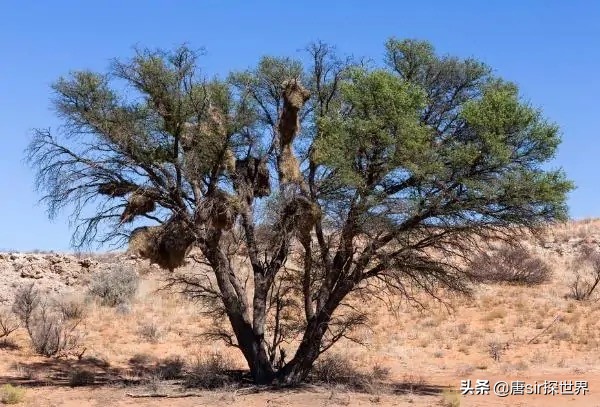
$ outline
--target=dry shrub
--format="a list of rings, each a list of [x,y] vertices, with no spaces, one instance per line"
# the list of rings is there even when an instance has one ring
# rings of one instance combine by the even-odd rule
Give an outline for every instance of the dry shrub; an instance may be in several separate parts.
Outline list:
[[[46,302],[43,302],[31,320],[29,325],[28,330],[33,347],[37,353],[47,357],[54,356],[62,356],[70,354],[76,354],[81,356],[85,349],[81,349],[81,336],[77,330],[80,320],[64,320],[60,314],[54,311],[48,306]]]
[[[179,356],[173,356],[162,360],[159,362],[156,368],[156,374],[163,378],[165,380],[172,380],[181,378],[185,364],[184,360]]]
[[[530,285],[536,285],[544,283],[548,281],[552,274],[550,266],[539,257],[535,255],[525,248],[520,246],[503,245],[489,252],[479,254],[476,258],[472,260],[467,271],[470,276],[476,281],[490,283],[500,283],[504,282],[513,284]]]
[[[101,304],[107,306],[114,307],[120,304],[130,302],[134,297],[137,292],[139,284],[139,277],[133,270],[122,266],[118,266],[113,270],[103,271],[98,273],[93,276],[88,289],[89,294],[98,298]]]
[[[154,356],[144,353],[135,354],[135,355],[129,359],[129,364],[132,369],[132,373],[137,376],[145,376],[153,372],[154,370],[153,366],[157,363],[157,359]]]
[[[30,322],[35,310],[37,309],[41,301],[41,293],[32,283],[21,287],[16,291],[13,303],[12,309],[15,314],[25,325],[27,327],[29,327]]]
[[[53,305],[56,310],[60,313],[65,320],[79,320],[83,319],[87,316],[88,310],[87,305],[82,298],[71,296],[63,298],[55,299]]]
[[[6,384],[0,387],[0,402],[7,405],[17,404],[23,401],[25,396],[25,389],[18,386],[14,386],[10,384]]]
[[[20,327],[20,323],[19,319],[16,314],[12,312],[13,311],[6,307],[2,307],[0,310],[0,338],[5,338]]]
[[[366,391],[370,392],[388,379],[390,371],[386,368],[377,365],[373,366],[372,371],[368,372],[364,372],[359,370],[346,358],[338,354],[331,354],[323,357],[316,362],[311,372],[311,380],[317,383],[329,385],[340,385],[348,387],[355,390]]]
[[[505,343],[497,341],[492,341],[488,343],[488,353],[489,355],[494,361],[499,362],[502,357],[508,348],[509,347],[508,343]]]
[[[93,385],[95,381],[95,373],[91,371],[83,369],[75,369],[69,373],[69,385],[72,387],[86,386]]]
[[[81,353],[80,341],[81,337],[77,329],[82,319],[67,319],[60,310],[55,307],[56,301],[51,301],[43,296],[34,285],[30,284],[17,290],[13,305],[13,311],[25,326],[31,340],[34,350],[38,353],[45,356],[65,355],[72,353]]]
[[[162,330],[155,321],[148,322],[141,323],[138,329],[138,335],[142,338],[149,342],[156,343],[159,341],[163,334]]]
[[[233,363],[231,359],[218,352],[214,352],[201,355],[196,359],[185,378],[184,383],[186,387],[208,389],[213,389],[232,385],[234,381],[231,373],[233,369]]]
[[[13,304],[13,311],[25,326],[29,335],[34,350],[39,354],[46,356],[59,356],[73,353],[82,355],[80,343],[81,338],[77,329],[82,319],[67,319],[60,310],[55,307],[56,301],[52,301],[41,294],[34,284],[30,284],[17,290]]]
[[[441,403],[440,403],[442,407],[460,407],[461,401],[460,394],[458,391],[451,389],[445,389],[442,393],[442,398]]]
[[[573,261],[570,266],[574,278],[570,284],[570,292],[568,296],[576,300],[581,301],[590,300],[594,295],[596,289],[600,282],[600,253],[592,248],[584,247],[581,252]]]

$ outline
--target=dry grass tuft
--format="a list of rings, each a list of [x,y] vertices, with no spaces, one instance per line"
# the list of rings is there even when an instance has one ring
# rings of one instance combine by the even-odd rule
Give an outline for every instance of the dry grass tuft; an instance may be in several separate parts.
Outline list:
[[[13,404],[17,404],[23,401],[25,397],[26,390],[23,388],[18,386],[14,386],[10,384],[6,384],[0,387],[0,401],[4,404],[10,405]]]

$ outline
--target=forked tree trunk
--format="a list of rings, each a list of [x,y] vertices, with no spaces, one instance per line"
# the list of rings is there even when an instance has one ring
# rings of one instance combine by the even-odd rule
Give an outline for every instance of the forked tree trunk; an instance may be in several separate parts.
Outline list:
[[[249,312],[245,289],[238,281],[224,253],[219,248],[219,235],[215,235],[202,249],[210,263],[215,275],[225,310],[238,344],[247,362],[254,380],[258,384],[270,384],[274,379],[274,371],[264,345],[264,335],[261,334],[262,330],[256,333],[253,327],[252,320]]]
[[[287,385],[292,385],[304,382],[307,378],[312,368],[320,353],[323,338],[327,330],[328,324],[330,320],[330,316],[324,312],[320,312],[313,317],[309,322],[304,333],[303,338],[292,360],[284,366],[281,370],[277,372],[277,379],[279,383]]]

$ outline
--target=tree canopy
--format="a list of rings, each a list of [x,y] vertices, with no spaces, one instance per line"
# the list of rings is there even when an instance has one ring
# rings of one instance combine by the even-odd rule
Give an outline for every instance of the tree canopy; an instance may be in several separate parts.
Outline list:
[[[55,82],[53,104],[64,125],[56,132],[38,128],[27,152],[51,215],[64,208],[73,209],[76,246],[94,242],[129,242],[129,250],[172,270],[184,264],[187,253],[194,247],[203,257],[197,274],[173,277],[172,283],[213,309],[216,321],[225,316],[229,324],[216,323],[209,334],[241,349],[256,383],[296,383],[305,379],[318,356],[365,320],[361,309],[342,307],[349,294],[362,289],[367,298],[375,298],[372,286],[409,297],[416,288],[434,294],[438,287],[467,292],[468,282],[462,268],[481,238],[501,235],[507,238],[567,217],[566,195],[573,186],[562,171],[546,168],[560,142],[559,128],[520,96],[516,85],[495,76],[489,67],[476,60],[437,55],[432,45],[423,41],[389,39],[381,66],[339,56],[333,47],[322,43],[310,44],[303,60],[264,56],[255,68],[229,74],[225,79],[206,79],[197,67],[201,54],[185,46],[172,50],[137,50],[131,60],[114,60],[107,73],[77,71]]]

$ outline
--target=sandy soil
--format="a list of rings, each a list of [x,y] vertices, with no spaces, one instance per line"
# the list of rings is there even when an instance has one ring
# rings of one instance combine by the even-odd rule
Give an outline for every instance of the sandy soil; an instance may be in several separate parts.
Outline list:
[[[35,355],[23,329],[14,333],[10,343],[0,346],[0,386],[7,383],[27,388],[23,406],[184,406],[210,405],[221,406],[521,406],[600,406],[600,303],[576,301],[567,297],[573,276],[570,264],[574,248],[583,241],[596,245],[600,234],[600,221],[571,223],[555,230],[549,235],[547,244],[535,249],[554,267],[552,282],[535,287],[496,285],[478,287],[472,298],[449,297],[446,306],[427,299],[423,309],[402,303],[391,309],[378,302],[368,303],[371,326],[356,333],[367,346],[341,341],[330,351],[368,372],[375,364],[390,369],[390,379],[385,385],[360,393],[340,387],[323,387],[309,386],[292,390],[265,390],[256,392],[252,389],[188,392],[175,382],[139,380],[141,375],[132,358],[151,364],[171,356],[179,356],[189,362],[196,355],[215,350],[230,355],[236,367],[244,368],[243,361],[237,352],[218,343],[207,342],[199,337],[207,321],[193,304],[173,293],[156,290],[162,285],[160,273],[145,271],[139,293],[130,313],[123,314],[114,309],[92,304],[82,327],[86,351],[82,360],[45,358]],[[520,380],[530,384],[552,381],[587,381],[587,395],[530,395],[499,397],[492,394],[457,396],[462,380],[486,379],[491,382]],[[77,369],[93,370],[95,377],[94,385],[71,388],[68,376]],[[140,327],[154,325],[159,332],[158,338],[152,340],[140,334]],[[138,398],[130,396],[148,393],[168,394],[188,397],[156,398]],[[494,358],[490,350],[493,345],[499,349]]]

